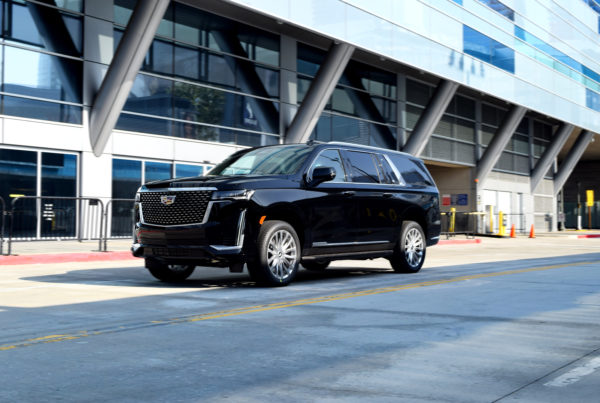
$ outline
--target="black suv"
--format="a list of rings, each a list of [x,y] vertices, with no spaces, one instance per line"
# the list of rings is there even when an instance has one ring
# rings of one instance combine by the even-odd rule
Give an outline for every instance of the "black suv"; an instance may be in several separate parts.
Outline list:
[[[295,278],[299,264],[309,270],[324,270],[332,260],[387,257],[396,272],[418,272],[424,263],[426,247],[438,243],[440,232],[439,194],[434,182],[422,161],[408,154],[377,148],[341,143],[312,143],[304,144],[276,145],[243,150],[235,153],[204,176],[147,183],[136,193],[133,255],[145,258],[146,266],[155,277],[164,281],[181,281],[186,279],[197,265],[229,267],[231,272],[241,272],[245,263],[254,281],[270,285],[287,285]]]

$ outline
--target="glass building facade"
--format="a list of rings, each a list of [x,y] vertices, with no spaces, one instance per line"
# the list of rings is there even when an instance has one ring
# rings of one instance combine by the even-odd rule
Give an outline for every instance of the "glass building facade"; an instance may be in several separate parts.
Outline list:
[[[89,118],[99,88],[122,39],[136,5],[136,0],[0,0],[0,118],[4,123],[0,138],[0,194],[9,205],[12,193],[33,196],[97,196],[107,199],[131,199],[139,185],[147,181],[201,175],[232,152],[245,147],[283,143],[295,111],[302,107],[307,94],[327,57],[330,44],[337,42],[351,43],[356,48],[309,137],[318,141],[341,141],[402,150],[435,96],[440,79],[460,84],[419,156],[432,165],[474,170],[509,114],[510,105],[521,105],[528,110],[493,166],[494,177],[524,183],[551,144],[562,123],[592,131],[600,129],[600,39],[597,1],[518,2],[513,0],[448,0],[396,1],[344,0],[292,2],[257,0],[233,0],[224,5],[192,5],[171,1],[141,65],[107,146],[99,158],[90,151]],[[24,211],[21,237],[73,237],[77,209],[67,203],[52,205],[64,212],[64,224],[44,222],[44,206],[30,200],[21,200]],[[128,234],[129,202],[114,202],[110,227],[114,236]],[[556,160],[544,177],[551,182],[557,167]],[[445,180],[436,178],[441,189]]]

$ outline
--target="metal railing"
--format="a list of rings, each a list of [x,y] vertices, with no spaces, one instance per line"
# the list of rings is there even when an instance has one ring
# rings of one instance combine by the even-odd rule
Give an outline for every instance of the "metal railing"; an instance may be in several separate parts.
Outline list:
[[[81,242],[85,233],[89,234],[87,239],[98,239],[99,244],[98,251],[103,251],[102,246],[105,222],[105,211],[104,204],[100,198],[92,197],[33,196],[17,196],[12,199],[10,213],[9,211],[10,221],[8,243],[8,255],[12,254],[12,246],[15,236],[15,222],[20,219],[17,230],[21,230],[23,234],[31,231],[35,228],[36,235],[33,239],[39,239],[38,235],[45,234],[44,239],[76,239]],[[17,206],[19,201],[35,200],[35,207],[18,210]],[[43,200],[51,201],[42,205]],[[91,206],[99,206],[92,210]],[[62,202],[56,206],[56,201]]]
[[[104,230],[104,251],[108,250],[107,249],[108,229],[108,224],[109,210],[112,214],[113,201],[114,202],[121,203],[130,203],[130,222],[127,226],[132,234],[135,220],[135,211],[133,207],[134,199],[114,198],[108,201],[104,210],[104,220],[106,224]],[[113,225],[111,225],[111,232],[115,229]],[[109,215],[114,219],[115,217],[113,214]],[[123,221],[119,222],[122,226]]]
[[[5,230],[6,205],[4,200],[0,195],[0,209],[1,207],[0,213],[1,217],[0,222],[0,256],[3,255],[4,236]]]
[[[515,233],[525,233],[525,216],[522,214],[503,213],[502,211],[494,212],[493,210],[484,212],[458,212],[453,208],[448,212],[441,213],[441,221],[442,229],[441,234],[448,238],[460,234],[472,237],[476,234],[487,235],[508,236],[514,227]]]

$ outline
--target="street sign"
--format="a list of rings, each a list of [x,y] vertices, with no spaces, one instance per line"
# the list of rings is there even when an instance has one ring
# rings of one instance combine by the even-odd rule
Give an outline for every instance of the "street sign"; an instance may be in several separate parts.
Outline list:
[[[592,190],[586,190],[587,199],[586,204],[589,207],[593,207],[594,203],[594,191]]]

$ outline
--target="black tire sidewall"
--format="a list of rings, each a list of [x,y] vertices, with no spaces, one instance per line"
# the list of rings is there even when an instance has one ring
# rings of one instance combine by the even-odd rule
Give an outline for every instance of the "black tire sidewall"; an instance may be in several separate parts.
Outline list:
[[[185,280],[192,274],[195,269],[195,266],[189,265],[185,265],[187,269],[180,271],[174,271],[169,267],[170,265],[162,262],[156,259],[150,258],[145,258],[145,266],[154,277],[161,281],[166,282],[181,282]]]
[[[293,227],[285,221],[272,220],[264,222],[259,231],[257,242],[257,251],[256,258],[253,262],[248,262],[248,267],[251,277],[259,283],[271,286],[285,286],[292,282],[296,276],[301,256],[301,248],[299,239]],[[267,255],[269,241],[273,234],[280,230],[284,230],[291,234],[296,245],[297,258],[291,273],[286,279],[280,279],[274,276],[268,266]]]
[[[426,241],[424,232],[420,224],[414,221],[405,221],[402,225],[400,234],[400,238],[396,247],[394,254],[390,260],[393,268],[396,272],[409,273],[416,273],[421,269],[425,260],[426,252]],[[408,233],[412,229],[416,229],[419,231],[423,241],[423,254],[421,260],[417,266],[410,265],[406,259],[405,252],[405,239]]]

